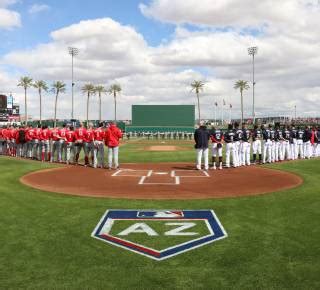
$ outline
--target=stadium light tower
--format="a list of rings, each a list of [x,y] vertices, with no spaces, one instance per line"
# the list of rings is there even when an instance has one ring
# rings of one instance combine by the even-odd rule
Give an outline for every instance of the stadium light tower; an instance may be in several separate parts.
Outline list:
[[[71,118],[74,119],[74,84],[75,86],[74,79],[74,56],[78,55],[79,51],[79,49],[75,47],[68,47],[68,51],[72,58],[72,105]]]
[[[252,74],[253,94],[253,104],[252,111],[253,119],[253,123],[255,123],[255,83],[256,85],[255,80],[255,55],[256,55],[258,51],[258,47],[249,47],[248,49],[248,53],[251,57],[252,55]]]

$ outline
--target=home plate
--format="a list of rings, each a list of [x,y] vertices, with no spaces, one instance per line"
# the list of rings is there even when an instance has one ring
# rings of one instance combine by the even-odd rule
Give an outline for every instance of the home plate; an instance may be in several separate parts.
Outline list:
[[[167,172],[154,172],[154,174],[159,175],[166,175],[169,173]]]

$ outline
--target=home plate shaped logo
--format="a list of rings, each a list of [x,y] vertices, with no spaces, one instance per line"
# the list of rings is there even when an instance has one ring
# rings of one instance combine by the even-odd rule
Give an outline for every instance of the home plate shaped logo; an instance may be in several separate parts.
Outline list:
[[[107,210],[93,232],[92,237],[111,244],[137,253],[159,261],[205,245],[227,237],[227,234],[224,229],[213,210]]]

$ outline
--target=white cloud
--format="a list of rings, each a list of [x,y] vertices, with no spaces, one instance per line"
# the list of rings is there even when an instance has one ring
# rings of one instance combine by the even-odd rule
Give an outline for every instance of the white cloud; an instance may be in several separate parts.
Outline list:
[[[320,90],[318,79],[320,72],[320,59],[318,55],[320,37],[314,27],[319,27],[320,13],[315,1],[302,1],[294,0],[281,2],[279,7],[272,1],[267,1],[263,4],[257,3],[244,12],[247,1],[205,1],[192,10],[194,2],[190,0],[180,1],[159,1],[152,2],[151,6],[142,8],[145,14],[161,20],[176,23],[189,23],[198,25],[196,30],[179,24],[170,40],[155,47],[148,45],[143,36],[132,27],[123,25],[109,18],[82,21],[51,33],[52,41],[46,44],[41,44],[29,50],[11,52],[2,59],[6,63],[18,67],[36,79],[46,79],[49,83],[57,79],[63,80],[70,85],[71,67],[71,58],[67,51],[68,46],[75,46],[81,51],[75,59],[76,104],[75,112],[78,117],[85,117],[85,97],[79,89],[86,82],[108,85],[114,81],[122,85],[123,91],[119,98],[119,118],[129,119],[131,104],[176,104],[197,103],[194,94],[190,92],[189,84],[195,79],[204,80],[206,85],[201,97],[202,110],[205,117],[213,117],[213,104],[216,99],[221,105],[223,99],[233,104],[233,116],[239,116],[240,99],[237,91],[232,88],[237,79],[251,80],[251,59],[247,53],[247,48],[252,45],[257,45],[259,49],[256,59],[256,97],[257,113],[266,115],[289,114],[293,112],[293,107],[297,105],[298,113],[315,114],[318,109]],[[71,98],[70,90],[60,100],[58,111],[59,119],[70,115]],[[113,101],[110,95],[103,97],[103,116],[107,119],[113,118]],[[31,115],[38,116],[38,95],[30,89]],[[53,117],[53,96],[48,94],[45,100],[45,117]],[[252,90],[245,91],[245,109],[247,117],[251,115]],[[90,112],[92,119],[97,117],[97,98],[93,96]],[[227,11],[225,17],[222,8],[233,3],[235,11]],[[260,33],[252,33],[248,26],[257,28]],[[15,92],[23,99],[22,90],[15,88]],[[207,11],[217,14],[217,17],[209,18]],[[181,20],[178,12],[172,14],[172,9],[176,11],[182,9]],[[298,20],[293,17],[294,13],[300,13]],[[274,4],[273,9],[267,9],[266,4],[270,5]],[[232,25],[234,29],[223,29]]]
[[[18,1],[14,0],[0,0],[0,29],[9,29],[21,26],[21,22],[20,15],[18,12],[8,9],[8,5],[9,6],[16,3]]]
[[[43,4],[35,3],[37,4],[33,4],[29,9],[28,12],[31,14],[35,14],[46,11],[50,10],[50,6],[46,5],[47,4]]]

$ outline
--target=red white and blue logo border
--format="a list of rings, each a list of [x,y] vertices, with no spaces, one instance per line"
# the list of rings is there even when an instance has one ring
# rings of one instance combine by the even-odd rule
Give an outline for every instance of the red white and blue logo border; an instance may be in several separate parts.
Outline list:
[[[158,261],[164,260],[183,253],[203,246],[225,238],[228,236],[224,228],[213,210],[148,210],[144,209],[140,210],[114,209],[106,210],[106,211],[95,228],[91,235],[94,238],[118,247],[134,252]],[[140,221],[153,219],[154,220],[188,220],[206,220],[206,224],[211,226],[209,230],[211,234],[202,237],[198,239],[191,240],[187,242],[159,251],[147,247],[136,243],[130,242],[120,238],[109,235],[101,235],[99,234],[109,218],[116,218],[116,220],[140,220]],[[159,217],[145,216],[141,217],[141,213],[160,213],[158,212],[169,213],[183,213],[176,217]]]

